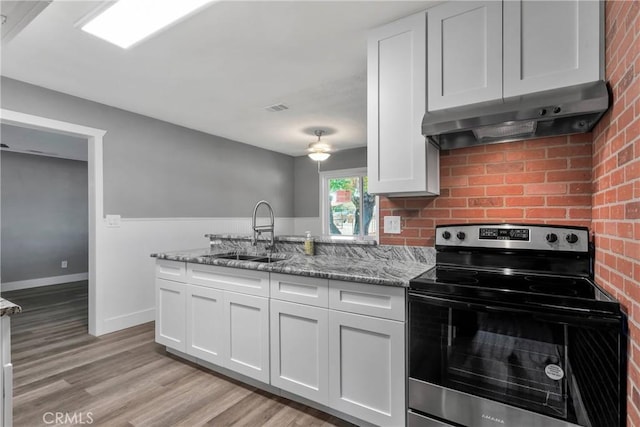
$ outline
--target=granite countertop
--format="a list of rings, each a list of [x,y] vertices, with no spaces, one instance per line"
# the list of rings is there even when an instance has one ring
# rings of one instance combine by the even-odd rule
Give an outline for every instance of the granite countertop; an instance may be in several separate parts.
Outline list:
[[[230,252],[219,249],[202,248],[189,250],[157,253],[150,256],[161,259],[248,269],[279,273],[366,283],[379,285],[407,287],[410,280],[432,268],[433,264],[411,261],[377,259],[324,255],[307,256],[303,254],[274,252],[274,257],[286,257],[286,259],[270,263],[264,263],[213,258],[207,256]]]
[[[19,306],[3,298],[0,298],[0,317],[15,314],[22,312],[22,308]]]
[[[313,239],[315,243],[319,243],[341,245],[374,246],[378,243],[373,239],[361,239],[351,236],[318,236],[314,235]],[[251,241],[254,236],[243,234],[205,234],[205,237],[211,239],[239,240],[240,241]],[[286,242],[293,243],[295,242],[302,243],[306,240],[306,236],[294,235],[278,235],[274,237],[274,241],[279,242]]]

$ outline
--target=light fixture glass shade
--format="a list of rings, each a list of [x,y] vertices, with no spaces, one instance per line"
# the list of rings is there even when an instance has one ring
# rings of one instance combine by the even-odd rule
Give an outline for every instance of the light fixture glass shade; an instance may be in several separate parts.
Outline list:
[[[323,161],[329,158],[331,154],[330,155],[331,146],[321,141],[321,136],[325,131],[321,130],[317,130],[314,132],[318,139],[316,142],[309,144],[308,149],[309,152],[308,155],[312,160],[319,162]]]
[[[329,158],[331,153],[325,152],[315,151],[317,152],[312,152],[308,154],[308,157],[315,161],[323,161]]]

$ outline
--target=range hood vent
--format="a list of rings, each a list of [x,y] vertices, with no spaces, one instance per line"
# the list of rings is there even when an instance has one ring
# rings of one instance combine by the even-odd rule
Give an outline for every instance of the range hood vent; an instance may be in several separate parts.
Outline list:
[[[477,145],[590,132],[609,107],[609,94],[605,81],[589,83],[504,99],[501,103],[492,102],[475,104],[456,108],[441,110],[425,114],[422,125],[422,133],[442,149],[453,149]]]

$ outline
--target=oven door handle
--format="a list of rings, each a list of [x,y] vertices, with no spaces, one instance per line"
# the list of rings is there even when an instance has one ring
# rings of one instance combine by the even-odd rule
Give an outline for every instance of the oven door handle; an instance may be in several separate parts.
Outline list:
[[[598,315],[594,315],[588,311],[573,312],[565,314],[557,313],[545,313],[540,308],[536,309],[528,309],[505,306],[500,306],[484,304],[420,294],[409,292],[409,300],[414,299],[430,304],[446,307],[477,311],[492,312],[504,314],[514,314],[527,315],[538,321],[562,323],[583,325],[584,324],[607,326],[620,324],[620,319],[615,317],[609,317]]]

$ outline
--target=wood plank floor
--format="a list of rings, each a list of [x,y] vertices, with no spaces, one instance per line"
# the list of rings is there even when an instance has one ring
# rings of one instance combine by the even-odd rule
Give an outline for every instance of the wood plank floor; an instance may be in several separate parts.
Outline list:
[[[168,355],[163,347],[154,343],[154,323],[149,323],[95,338],[87,334],[87,281],[8,292],[1,295],[23,307],[23,313],[12,316],[12,357],[14,365],[14,427],[29,427],[56,425],[135,426],[291,426],[353,426],[351,424],[322,412],[243,384]]]

